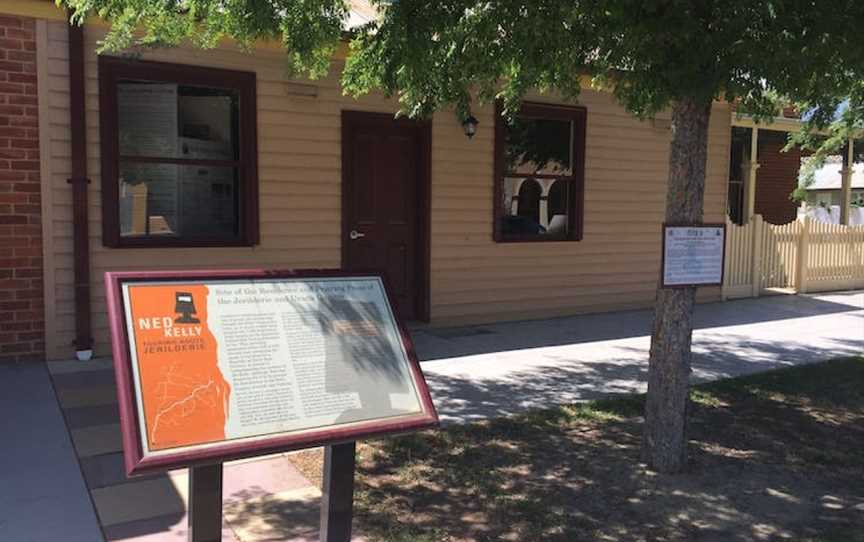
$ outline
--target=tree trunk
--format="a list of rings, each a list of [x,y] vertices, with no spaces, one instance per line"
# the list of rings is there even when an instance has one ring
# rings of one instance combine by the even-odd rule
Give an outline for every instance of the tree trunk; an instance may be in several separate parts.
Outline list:
[[[650,468],[667,473],[680,471],[686,463],[687,451],[687,418],[691,364],[692,317],[696,287],[665,289],[658,287],[656,299],[649,363],[648,385],[642,453],[644,459]],[[708,127],[711,109],[711,100],[683,99],[674,104],[672,114],[672,129],[666,209],[666,222],[683,224],[702,223],[707,147]]]

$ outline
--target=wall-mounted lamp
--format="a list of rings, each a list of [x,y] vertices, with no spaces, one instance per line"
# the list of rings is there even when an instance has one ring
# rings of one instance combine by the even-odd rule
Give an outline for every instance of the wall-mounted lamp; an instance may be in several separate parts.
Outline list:
[[[463,121],[462,124],[465,135],[470,139],[476,134],[477,128],[479,122],[474,116],[469,114]]]

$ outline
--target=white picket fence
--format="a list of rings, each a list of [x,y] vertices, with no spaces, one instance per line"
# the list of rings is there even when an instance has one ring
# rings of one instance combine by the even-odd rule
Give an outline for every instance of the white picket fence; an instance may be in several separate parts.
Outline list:
[[[864,226],[844,226],[819,222],[806,218],[781,226],[766,223],[760,215],[756,215],[747,225],[739,226],[727,220],[726,249],[726,262],[723,291],[723,298],[755,297],[767,293],[801,293],[864,288]]]

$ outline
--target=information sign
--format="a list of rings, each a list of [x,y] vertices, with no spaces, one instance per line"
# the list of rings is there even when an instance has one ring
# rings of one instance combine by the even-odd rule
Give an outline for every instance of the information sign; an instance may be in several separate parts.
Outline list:
[[[408,335],[393,312],[382,278],[375,274],[350,274],[324,271],[290,272],[247,271],[119,273],[105,274],[127,470],[131,474],[215,462],[284,450],[352,441],[359,438],[428,427],[437,424],[437,416]]]
[[[721,224],[702,224],[698,225],[664,225],[663,246],[662,287],[676,287],[722,285],[725,253],[725,226]]]

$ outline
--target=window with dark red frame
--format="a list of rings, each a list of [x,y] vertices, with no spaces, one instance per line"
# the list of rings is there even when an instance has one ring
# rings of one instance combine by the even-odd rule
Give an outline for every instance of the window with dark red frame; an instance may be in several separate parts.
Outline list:
[[[496,113],[495,162],[494,237],[497,242],[582,240],[584,188],[584,165],[586,108],[532,103],[525,103],[511,124],[499,112]]]
[[[110,247],[246,246],[258,243],[258,200],[256,126],[256,81],[253,73],[105,57],[100,57],[99,64],[102,177],[103,243]]]

